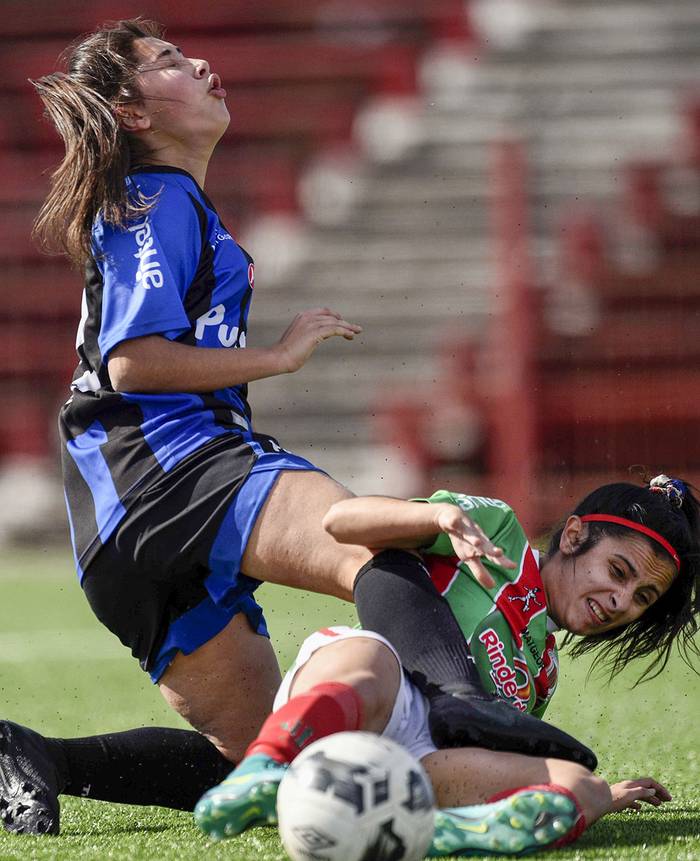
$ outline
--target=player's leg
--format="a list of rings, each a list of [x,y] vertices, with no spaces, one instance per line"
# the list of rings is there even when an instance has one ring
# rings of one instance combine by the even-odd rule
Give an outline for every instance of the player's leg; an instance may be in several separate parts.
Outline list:
[[[0,820],[5,830],[27,834],[57,834],[60,826],[59,794],[119,803],[160,806],[191,811],[202,792],[221,779],[230,771],[231,765],[208,740],[197,732],[166,727],[146,727],[82,738],[57,739],[44,737],[32,730],[9,721],[0,721]]]
[[[596,768],[596,755],[574,738],[555,727],[516,710],[484,691],[477,670],[469,660],[464,636],[447,602],[435,589],[420,558],[409,552],[393,549],[374,556],[365,548],[337,544],[321,527],[321,519],[333,503],[349,496],[347,490],[319,472],[282,472],[273,487],[252,532],[243,559],[243,570],[260,579],[348,598],[352,589],[362,627],[382,634],[394,646],[413,681],[425,693],[431,704],[431,731],[440,747],[475,746],[556,756],[585,764],[590,769]]]
[[[440,810],[436,817],[436,826],[431,855],[438,856],[480,851],[496,854],[524,853],[573,841],[594,821],[609,809],[611,794],[607,783],[583,767],[572,762],[469,748],[437,751],[423,758],[422,763],[432,780]]]
[[[344,637],[328,631],[314,635],[306,641],[294,666],[285,679],[276,702],[277,709],[265,722],[258,736],[249,748],[244,759],[225,781],[205,794],[195,809],[195,821],[208,835],[216,839],[236,835],[251,825],[275,822],[277,789],[286,769],[298,753],[314,741],[334,733],[351,730],[382,732],[392,717],[402,679],[397,657],[388,645],[374,637],[361,636],[361,632],[349,632]]]
[[[392,643],[412,681],[426,696],[430,705],[430,731],[439,748],[472,746],[491,749],[526,753],[532,756],[554,756],[580,763],[592,770],[598,765],[594,753],[570,735],[547,723],[517,710],[484,690],[476,667],[469,657],[469,648],[449,604],[437,591],[424,569],[416,571],[416,561],[404,552],[389,550],[379,554],[363,567],[355,582],[354,595],[358,616],[364,628],[378,632]]]
[[[367,548],[340,544],[321,527],[322,519],[332,504],[352,495],[348,490],[323,473],[315,471],[296,471],[287,470],[279,473],[265,500],[247,542],[241,565],[243,571],[253,577],[268,582],[335,596],[352,602],[354,581],[360,567],[373,557]]]
[[[239,760],[270,712],[281,678],[275,654],[269,639],[253,631],[246,616],[239,612],[224,629],[189,655],[178,653],[158,682],[160,690],[166,701],[188,722],[214,744],[225,757],[234,763]]]
[[[161,805],[191,810],[202,791],[223,777],[240,757],[270,711],[281,678],[275,655],[267,637],[253,631],[247,614],[235,610],[230,623],[188,656],[178,653],[158,680],[165,699],[203,735],[168,729],[148,728],[127,733],[69,740],[47,739],[25,728],[9,723],[0,726],[0,819],[6,829],[28,833],[57,833],[59,829],[59,794],[71,794],[124,803]],[[243,603],[255,619],[253,600],[246,595]],[[107,599],[103,589],[100,600]],[[139,597],[149,594],[142,590]]]
[[[7,723],[0,734],[0,818],[5,828],[28,833],[57,833],[59,826],[59,793],[74,794],[123,803],[162,805],[190,810],[203,791],[220,781],[242,754],[269,713],[281,677],[268,639],[255,631],[264,631],[263,616],[249,594],[240,598],[242,612],[224,602],[223,610],[210,600],[188,568],[195,573],[209,559],[209,542],[204,548],[204,558],[183,559],[177,540],[188,536],[195,526],[206,539],[231,493],[227,476],[233,480],[238,466],[236,452],[219,451],[214,469],[204,461],[183,475],[173,476],[173,489],[161,488],[151,511],[151,500],[124,525],[119,542],[103,549],[101,570],[89,572],[82,582],[96,615],[139,657],[171,706],[205,735],[178,730],[148,728],[82,739],[48,740],[30,730]],[[339,547],[320,527],[321,518],[331,503],[349,493],[321,473],[289,473],[312,477],[298,482],[297,509],[274,509],[272,516],[296,527],[284,533],[283,541],[309,540],[309,516],[314,516],[322,543],[317,550],[327,558],[332,575],[324,584],[314,573],[322,567],[319,555],[303,574],[312,576],[314,589],[348,596],[331,551],[338,553]],[[164,533],[147,528],[159,520],[161,510],[171,513],[167,534],[156,547],[143,541],[143,536]],[[177,617],[167,603],[187,606],[199,591],[204,600],[188,615]],[[298,563],[298,555],[282,552],[280,568]],[[358,548],[361,558],[348,564],[357,569],[369,553]],[[163,561],[161,574],[148,561],[154,559]],[[171,648],[158,653],[156,643],[168,642]],[[175,616],[175,625],[168,629],[161,622]],[[228,570],[238,570],[234,559]],[[193,763],[202,765],[195,773]]]
[[[149,667],[168,703],[233,762],[238,762],[269,714],[281,679],[270,640],[255,631],[266,632],[261,612],[247,591],[246,578],[235,572],[242,570],[258,579],[348,597],[353,571],[371,554],[361,547],[347,552],[320,528],[322,516],[333,502],[348,495],[347,491],[322,473],[308,470],[265,470],[252,473],[239,490],[230,512],[236,517],[230,521],[225,517],[211,546],[224,571],[219,581],[224,597],[204,605],[218,626],[219,613],[227,613],[228,594],[244,608],[220,631],[210,636],[208,615],[201,623],[195,610],[179,619],[176,633],[172,624],[165,638],[170,647],[162,647]],[[199,642],[196,649],[186,648],[186,643]]]

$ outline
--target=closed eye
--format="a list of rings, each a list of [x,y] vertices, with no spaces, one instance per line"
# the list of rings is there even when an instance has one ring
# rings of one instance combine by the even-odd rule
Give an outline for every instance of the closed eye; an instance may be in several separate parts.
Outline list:
[[[170,57],[176,57],[180,59],[184,57],[182,50],[178,47],[171,48],[169,47],[162,50],[158,55],[156,59],[158,60]]]
[[[615,565],[611,566],[611,572],[613,576],[616,579],[623,581],[626,579],[626,574],[624,570]]]
[[[156,70],[167,68],[175,68],[187,62],[181,49],[176,47],[168,47],[159,52],[154,62],[139,67],[140,72]]]

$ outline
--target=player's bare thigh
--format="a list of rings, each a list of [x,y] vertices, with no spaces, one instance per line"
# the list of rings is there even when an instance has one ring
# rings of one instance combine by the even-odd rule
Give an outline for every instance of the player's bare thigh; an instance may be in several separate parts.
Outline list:
[[[235,762],[239,761],[249,744],[256,736],[264,720],[272,710],[274,697],[281,680],[278,664],[270,641],[252,630],[244,614],[238,613],[223,631],[189,655],[179,653],[159,681],[159,688],[166,701],[184,718],[219,748],[223,755]]]
[[[339,544],[322,528],[321,521],[331,505],[352,495],[348,490],[323,473],[307,471],[283,471],[272,489],[257,519],[242,560],[242,570],[249,576],[269,582],[332,595],[352,601],[352,587],[357,571],[373,554],[366,548]]]
[[[460,748],[447,750],[439,750],[422,758],[422,763],[432,781],[437,801],[439,807],[451,807],[482,803],[497,793],[535,784],[556,784],[570,790],[576,797],[589,824],[603,814],[609,805],[609,789],[607,783],[580,765],[562,760],[527,756],[519,754],[493,751],[475,748]]]
[[[393,652],[383,643],[373,638],[353,637],[319,648],[296,673],[290,691],[291,697],[304,693],[316,685],[326,682],[334,682],[344,684],[354,688],[363,704],[361,729],[381,734],[391,717],[402,676],[400,666]]]

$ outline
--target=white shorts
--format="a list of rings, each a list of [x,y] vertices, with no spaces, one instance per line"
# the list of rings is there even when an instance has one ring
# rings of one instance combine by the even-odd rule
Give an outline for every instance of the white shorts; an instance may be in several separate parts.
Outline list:
[[[427,702],[421,693],[402,672],[402,680],[397,693],[391,716],[382,734],[401,744],[418,760],[436,750],[428,728],[428,707]],[[395,656],[400,667],[399,657],[392,645],[380,635],[374,632],[342,626],[334,626],[314,633],[304,641],[292,666],[286,674],[276,695],[273,708],[277,710],[290,700],[290,690],[296,674],[310,659],[314,653],[326,646],[345,640],[356,638],[375,639],[385,644]]]

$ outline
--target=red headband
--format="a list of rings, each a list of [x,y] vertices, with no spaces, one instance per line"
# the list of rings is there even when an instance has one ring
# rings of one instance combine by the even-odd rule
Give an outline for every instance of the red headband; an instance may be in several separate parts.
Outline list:
[[[580,520],[584,522],[590,521],[609,522],[619,524],[648,536],[662,546],[671,556],[679,572],[680,571],[681,561],[679,555],[672,545],[662,536],[655,531],[643,525],[627,519],[613,515],[598,514],[582,515]]]

